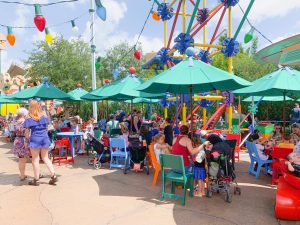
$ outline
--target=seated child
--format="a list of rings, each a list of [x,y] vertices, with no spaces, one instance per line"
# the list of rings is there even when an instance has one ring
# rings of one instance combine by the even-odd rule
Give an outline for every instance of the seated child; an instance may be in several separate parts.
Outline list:
[[[260,143],[259,140],[259,135],[256,133],[255,133],[251,135],[251,140],[252,138],[253,144],[254,142],[258,151],[259,158],[263,160],[267,160],[269,157],[266,153],[265,155],[264,149],[265,151],[265,146]]]
[[[292,172],[298,177],[300,177],[300,157],[299,157],[293,152],[291,153],[286,157],[288,161],[288,162],[285,163],[288,165],[288,170]]]
[[[153,124],[153,130],[152,128],[151,133],[152,137],[156,136],[159,132],[159,124],[155,122]]]
[[[158,163],[160,163],[159,156],[160,158],[160,154],[170,154],[171,150],[171,146],[165,143],[165,136],[162,134],[158,134],[153,137],[154,146],[154,150]]]
[[[291,137],[290,135],[285,135],[283,139],[283,142],[278,145],[278,147],[287,148],[294,148],[294,144],[290,143]]]

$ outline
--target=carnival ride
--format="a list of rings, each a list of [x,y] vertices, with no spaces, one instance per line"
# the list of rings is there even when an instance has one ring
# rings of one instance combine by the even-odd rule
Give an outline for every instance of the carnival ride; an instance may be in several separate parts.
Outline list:
[[[236,40],[251,8],[255,0],[251,0],[241,20],[235,33],[233,35],[232,14],[232,8],[238,4],[239,0],[222,0],[216,5],[210,9],[207,6],[207,0],[202,0],[202,8],[200,5],[200,0],[176,0],[159,2],[158,0],[154,0],[157,7],[152,13],[152,19],[163,22],[163,34],[164,46],[144,65],[144,69],[150,69],[155,71],[168,69],[187,57],[192,54],[197,59],[210,64],[215,55],[222,54],[228,59],[228,72],[233,74],[233,58],[239,51],[239,42]],[[201,96],[193,96],[194,100],[201,100],[194,110],[191,109],[191,113],[197,111],[202,105],[202,111],[204,127],[213,129],[216,123],[225,110],[227,111],[228,130],[232,130],[232,120],[234,97],[230,92],[223,92],[221,96],[218,91],[216,97],[209,94],[201,94]],[[217,111],[210,120],[207,120],[207,107],[211,101],[220,101],[221,99],[226,106],[219,107]],[[186,109],[187,102],[181,101],[177,108],[176,113],[182,108],[182,115],[183,123],[186,123],[187,117]],[[213,18],[217,18],[217,22],[210,38],[208,38],[207,25]],[[227,36],[221,45],[215,43],[222,33],[227,30]],[[228,15],[228,25],[227,29],[220,31],[220,28],[225,19],[226,11]],[[175,30],[179,25],[181,19],[181,32],[174,39]],[[180,100],[180,96],[167,99],[170,101],[176,101]],[[196,42],[199,38],[201,30],[202,32],[202,42]],[[165,108],[165,118],[167,114],[167,108]],[[169,31],[168,27],[171,23],[171,28]],[[198,47],[197,53],[193,53]],[[209,125],[208,121],[213,123]],[[241,108],[239,103],[239,111]]]

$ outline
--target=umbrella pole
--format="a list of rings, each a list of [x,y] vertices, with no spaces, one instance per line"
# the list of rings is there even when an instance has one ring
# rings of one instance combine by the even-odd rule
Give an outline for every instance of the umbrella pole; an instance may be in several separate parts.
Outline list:
[[[176,119],[175,117],[176,121],[176,127],[178,127],[178,106],[179,108],[178,104],[179,106],[178,101],[178,94],[176,94],[176,113],[175,111]]]
[[[130,124],[131,128],[130,129],[132,133],[133,123],[134,119],[133,118],[133,114],[132,107],[133,101],[131,98],[130,106],[131,120]]]
[[[191,127],[190,125],[191,129],[193,125],[193,101],[192,90],[193,88],[191,84],[190,89],[190,107],[191,121]],[[193,140],[193,133],[191,130],[191,137]]]
[[[108,113],[109,115],[108,108],[108,100],[106,100],[106,118],[108,118]]]
[[[252,126],[254,130],[255,124],[255,115],[252,113],[251,117],[252,115]],[[254,105],[254,96],[252,96],[252,105]]]
[[[283,107],[284,105],[283,110],[283,129],[285,135],[286,128],[285,115],[286,100],[286,94],[284,90],[284,97],[283,95],[284,99],[284,102]]]
[[[104,101],[102,99],[102,110],[101,108],[102,120],[104,117]]]

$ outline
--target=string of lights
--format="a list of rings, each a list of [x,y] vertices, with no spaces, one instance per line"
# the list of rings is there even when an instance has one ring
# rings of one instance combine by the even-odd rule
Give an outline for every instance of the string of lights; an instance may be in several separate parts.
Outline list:
[[[252,28],[258,33],[266,40],[272,44],[273,42],[268,38],[260,31],[254,26],[253,25],[247,17],[246,20],[251,27]],[[245,12],[241,6],[240,5],[239,3],[238,6],[242,12],[244,15],[245,13]]]
[[[78,0],[63,0],[54,2],[46,3],[39,3],[39,5],[44,6],[49,6],[59,4],[66,3],[70,3],[80,1]],[[29,6],[33,6],[36,4],[32,3],[27,3],[16,1],[10,1],[0,0],[0,3],[7,4],[15,4]]]

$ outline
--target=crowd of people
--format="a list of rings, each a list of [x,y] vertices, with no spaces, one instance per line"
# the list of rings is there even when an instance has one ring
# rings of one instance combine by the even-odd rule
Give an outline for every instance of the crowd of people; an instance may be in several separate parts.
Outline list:
[[[33,180],[28,183],[31,185],[39,185],[39,180],[42,176],[39,171],[39,166],[40,158],[44,161],[49,171],[51,176],[49,184],[54,184],[58,181],[53,166],[48,157],[48,150],[53,147],[57,137],[57,133],[63,131],[80,131],[84,132],[82,139],[76,147],[78,154],[85,153],[88,140],[88,135],[95,136],[96,129],[100,131],[102,135],[110,136],[108,135],[116,134],[120,137],[124,138],[127,146],[129,145],[129,138],[130,134],[139,134],[148,147],[152,142],[158,163],[160,154],[173,154],[182,156],[185,168],[187,172],[193,172],[197,187],[195,190],[195,195],[204,195],[204,181],[207,175],[206,165],[206,161],[213,149],[220,151],[225,151],[229,148],[227,144],[223,142],[224,138],[221,134],[207,134],[199,132],[198,116],[193,116],[190,122],[186,125],[182,125],[178,128],[173,126],[175,121],[169,118],[162,118],[155,112],[150,119],[144,122],[141,111],[135,110],[127,114],[121,109],[110,115],[107,120],[103,118],[97,123],[92,116],[85,122],[78,116],[70,117],[66,114],[54,119],[39,101],[32,100],[29,105],[29,111],[24,108],[18,109],[16,115],[8,114],[6,120],[9,125],[5,130],[5,135],[14,140],[14,153],[18,156],[19,160],[20,179],[24,181],[27,177],[25,173],[25,166],[29,156],[32,158],[32,162],[34,173]],[[294,122],[291,126],[291,131],[289,135],[284,133],[281,124],[276,124],[268,139],[264,138],[258,130],[254,131],[250,138],[256,145],[259,156],[262,160],[270,159],[271,157],[268,150],[274,146],[294,148],[295,155],[289,157],[290,162],[289,169],[299,161],[295,157],[300,156],[300,132],[299,123]],[[273,171],[267,171],[271,174]]]

